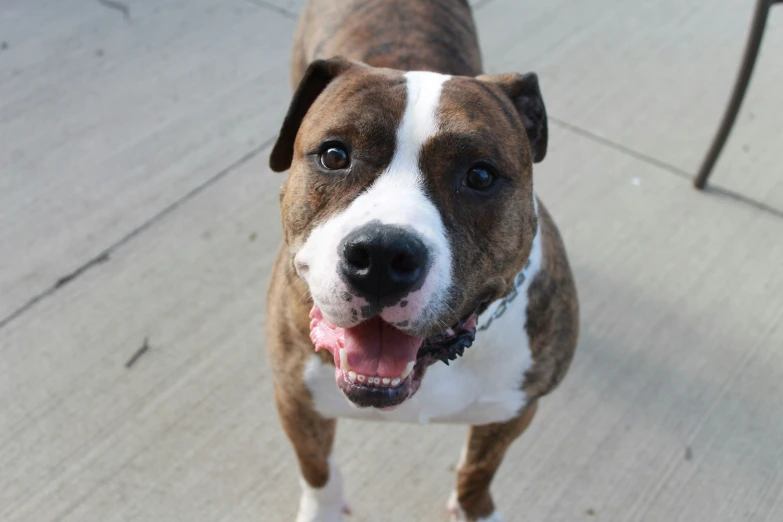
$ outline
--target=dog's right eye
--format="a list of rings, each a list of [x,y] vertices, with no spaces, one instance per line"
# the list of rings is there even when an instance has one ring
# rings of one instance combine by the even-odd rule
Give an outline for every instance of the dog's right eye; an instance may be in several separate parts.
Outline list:
[[[326,169],[331,170],[340,170],[348,168],[350,165],[350,158],[345,148],[338,144],[327,144],[324,148],[320,156],[321,165]]]
[[[491,188],[495,183],[498,177],[494,168],[483,163],[478,163],[469,170],[463,182],[465,186],[479,192],[484,192]]]

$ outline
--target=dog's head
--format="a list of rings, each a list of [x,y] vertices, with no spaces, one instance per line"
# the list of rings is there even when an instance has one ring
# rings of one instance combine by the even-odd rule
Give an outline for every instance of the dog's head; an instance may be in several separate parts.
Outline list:
[[[334,355],[337,384],[355,405],[384,408],[398,405],[417,391],[429,362],[469,346],[475,333],[477,315],[492,301],[505,294],[528,257],[538,224],[531,165],[545,158],[547,143],[547,119],[536,76],[512,74],[494,76],[452,77],[429,72],[406,72],[375,68],[338,58],[312,63],[297,88],[269,162],[274,171],[290,170],[281,193],[284,234],[297,274],[306,281],[312,296],[311,337],[316,349],[329,349]]]

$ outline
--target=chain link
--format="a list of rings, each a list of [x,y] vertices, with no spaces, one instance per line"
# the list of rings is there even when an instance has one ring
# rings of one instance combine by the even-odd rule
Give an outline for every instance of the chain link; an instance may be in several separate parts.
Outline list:
[[[497,308],[489,317],[485,323],[477,328],[477,331],[484,331],[488,329],[493,322],[495,320],[501,317],[506,311],[511,302],[519,295],[519,289],[526,280],[526,276],[525,272],[531,264],[530,260],[528,260],[524,268],[515,278],[514,285],[508,295],[503,298]]]

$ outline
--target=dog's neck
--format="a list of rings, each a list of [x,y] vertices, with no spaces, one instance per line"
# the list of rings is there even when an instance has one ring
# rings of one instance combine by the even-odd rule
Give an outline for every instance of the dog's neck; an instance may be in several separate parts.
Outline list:
[[[539,272],[542,262],[541,231],[540,220],[533,240],[531,250],[526,263],[522,269],[515,277],[511,288],[507,295],[490,304],[486,311],[482,314],[477,328],[477,332],[485,331],[489,329],[493,322],[501,317],[514,300],[522,293],[526,293],[529,286],[533,278]],[[538,217],[537,199],[534,195],[534,199],[536,210],[536,214]]]

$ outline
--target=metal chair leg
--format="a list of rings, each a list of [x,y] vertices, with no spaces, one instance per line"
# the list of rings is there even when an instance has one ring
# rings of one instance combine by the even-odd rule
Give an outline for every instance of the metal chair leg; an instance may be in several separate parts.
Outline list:
[[[783,0],[758,0],[756,6],[750,32],[738,76],[722,121],[709,150],[694,181],[695,188],[703,189],[720,154],[727,140],[737,116],[746,92],[758,54],[769,12],[773,4]]]

